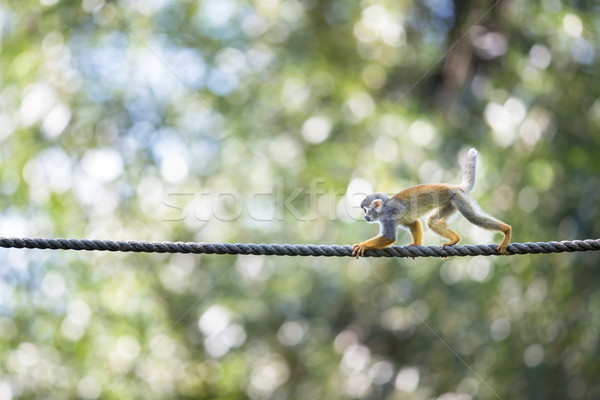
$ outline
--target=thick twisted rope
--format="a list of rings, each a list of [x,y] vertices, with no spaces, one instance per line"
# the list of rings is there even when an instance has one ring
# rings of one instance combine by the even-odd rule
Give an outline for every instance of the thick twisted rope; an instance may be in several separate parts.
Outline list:
[[[115,241],[108,240],[21,238],[0,237],[0,247],[11,248],[66,250],[107,251],[157,253],[223,254],[298,256],[352,257],[352,245],[274,244],[230,243],[178,242]],[[496,244],[480,245],[448,246],[443,249],[439,246],[394,246],[380,250],[366,251],[364,257],[411,257],[485,256],[498,255]],[[538,254],[590,251],[600,250],[600,239],[589,239],[585,240],[539,242],[513,243],[508,246],[509,255]]]

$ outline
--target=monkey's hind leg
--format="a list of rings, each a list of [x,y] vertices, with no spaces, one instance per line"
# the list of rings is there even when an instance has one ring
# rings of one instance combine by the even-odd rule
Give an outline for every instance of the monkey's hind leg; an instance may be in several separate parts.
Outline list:
[[[511,227],[507,224],[504,223],[485,213],[471,197],[465,194],[461,194],[457,193],[452,200],[452,204],[472,223],[485,229],[498,231],[504,233],[504,238],[496,250],[501,254],[508,255],[507,248],[511,238]]]
[[[436,209],[434,211],[429,217],[427,221],[427,224],[430,229],[441,236],[449,239],[449,241],[444,243],[441,245],[442,249],[446,246],[450,246],[455,244],[459,242],[461,238],[456,232],[448,228],[446,221],[448,217],[449,217],[454,213],[455,209],[451,204],[447,204]]]

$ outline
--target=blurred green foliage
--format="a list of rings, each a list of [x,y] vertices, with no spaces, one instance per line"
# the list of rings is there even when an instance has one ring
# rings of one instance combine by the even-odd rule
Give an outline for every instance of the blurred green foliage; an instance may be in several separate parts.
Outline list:
[[[357,205],[363,194],[375,190],[391,193],[420,182],[459,182],[465,152],[471,145],[480,151],[475,197],[487,211],[512,225],[514,242],[596,238],[600,231],[600,145],[599,10],[596,2],[445,0],[410,1],[222,0],[195,1],[145,0],[11,0],[0,3],[0,235],[113,239],[346,244],[360,242],[376,232],[361,220]],[[111,399],[130,398],[302,399],[309,398],[412,399],[591,399],[599,397],[600,274],[598,253],[476,258],[397,260],[158,255],[2,250],[0,274],[0,400],[51,398]],[[485,243],[500,239],[457,218],[453,223],[465,243]],[[425,244],[440,244],[440,239],[426,231]],[[408,244],[408,234],[401,233],[398,244]]]

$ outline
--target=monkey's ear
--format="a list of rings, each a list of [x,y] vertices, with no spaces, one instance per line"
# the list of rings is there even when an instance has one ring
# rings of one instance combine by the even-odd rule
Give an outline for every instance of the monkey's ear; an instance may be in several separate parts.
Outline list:
[[[376,212],[380,213],[383,205],[381,200],[377,199],[372,202],[371,205]]]

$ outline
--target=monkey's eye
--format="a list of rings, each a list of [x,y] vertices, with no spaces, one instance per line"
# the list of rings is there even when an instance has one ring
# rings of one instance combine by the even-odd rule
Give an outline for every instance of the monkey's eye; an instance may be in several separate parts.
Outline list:
[[[368,210],[367,207],[363,207],[363,210],[365,214],[366,214]]]

